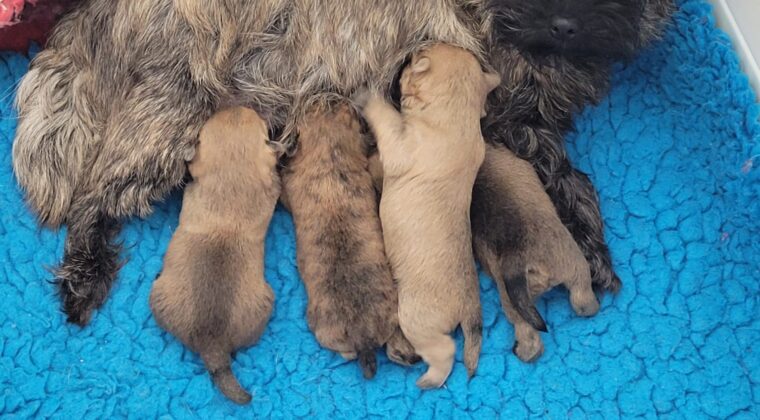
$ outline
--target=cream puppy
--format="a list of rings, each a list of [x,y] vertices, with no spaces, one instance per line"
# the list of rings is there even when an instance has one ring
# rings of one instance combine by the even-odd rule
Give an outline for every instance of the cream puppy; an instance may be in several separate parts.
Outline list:
[[[469,51],[442,44],[437,44],[415,55],[401,76],[402,108],[400,113],[382,98],[367,93],[358,95],[356,101],[364,107],[364,115],[375,135],[384,174],[380,212],[386,250],[399,291],[399,324],[404,334],[430,368],[416,383],[422,388],[441,387],[452,370],[456,345],[450,334],[458,325],[462,326],[465,339],[464,361],[470,375],[476,370],[481,346],[482,322],[477,275],[472,252],[469,210],[474,180],[484,157],[485,147],[480,128],[487,94],[499,84],[499,77],[483,71],[477,59]]]

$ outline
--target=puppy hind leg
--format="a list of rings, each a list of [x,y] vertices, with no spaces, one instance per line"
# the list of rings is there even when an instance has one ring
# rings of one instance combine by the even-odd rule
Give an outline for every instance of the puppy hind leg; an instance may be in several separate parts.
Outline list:
[[[464,363],[467,369],[468,376],[472,377],[477,369],[482,345],[482,331],[483,327],[482,320],[482,311],[479,299],[475,303],[471,303],[467,310],[469,312],[461,324],[464,337]]]
[[[416,354],[414,348],[404,335],[398,325],[395,329],[393,334],[386,344],[386,354],[391,361],[404,366],[410,366],[417,363],[421,360],[420,356]]]
[[[599,310],[600,306],[596,294],[594,293],[588,265],[583,261],[582,266],[576,269],[574,278],[565,284],[569,291],[571,304],[576,314],[580,316],[589,317],[594,316]]]
[[[540,336],[539,332],[522,319],[515,312],[516,318],[509,318],[513,322],[516,340],[513,349],[513,353],[521,360],[527,363],[531,363],[537,360],[544,352],[544,346]]]
[[[455,341],[447,334],[441,334],[437,335],[430,335],[424,338],[409,338],[416,351],[428,365],[428,370],[418,379],[416,383],[419,388],[424,389],[438,388],[443,385],[453,369],[454,358],[456,350]]]
[[[521,158],[530,162],[538,174],[562,221],[578,244],[590,265],[593,282],[596,289],[615,293],[623,286],[613,269],[610,254],[604,237],[603,224],[597,193],[587,175],[573,168],[567,156],[562,135],[551,130],[522,126],[502,127],[504,123],[497,119],[487,131],[487,136],[504,144]]]
[[[514,329],[515,341],[512,351],[520,360],[530,363],[538,359],[544,353],[544,347],[538,331],[522,318],[512,304],[503,284],[497,284],[499,287],[500,296],[504,312]]]
[[[549,181],[544,181],[547,185],[547,191],[556,207],[561,219],[569,230],[585,256],[589,264],[594,287],[600,291],[610,291],[616,294],[622,286],[620,279],[614,271],[609,250],[605,241],[603,224],[597,192],[586,174],[571,168],[560,175],[552,175]]]

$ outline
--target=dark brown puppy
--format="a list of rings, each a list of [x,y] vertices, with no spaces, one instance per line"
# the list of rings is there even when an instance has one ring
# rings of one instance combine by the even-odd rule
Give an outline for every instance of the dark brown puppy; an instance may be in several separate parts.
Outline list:
[[[280,191],[275,152],[267,144],[268,137],[266,125],[256,112],[243,108],[233,108],[216,113],[203,127],[197,152],[189,167],[193,180],[185,189],[179,225],[169,245],[164,261],[163,271],[154,283],[150,297],[150,306],[158,324],[200,355],[214,382],[227,397],[239,404],[249,403],[252,396],[241,387],[231,370],[231,353],[258,340],[269,319],[273,304],[273,292],[264,279],[264,240]]]
[[[378,203],[369,172],[366,147],[358,118],[346,103],[332,107],[315,107],[298,126],[298,149],[283,172],[283,202],[292,213],[296,230],[298,267],[309,298],[307,314],[309,326],[322,346],[340,353],[347,359],[358,358],[365,377],[373,377],[377,369],[374,349],[388,343],[388,356],[397,363],[410,364],[419,360],[398,327],[398,301],[397,292],[386,257],[378,211]]]
[[[561,283],[570,291],[571,303],[576,313],[583,316],[593,316],[600,307],[593,291],[589,264],[568,229],[563,225],[555,208],[531,164],[517,157],[505,147],[487,145],[486,156],[478,176],[479,187],[474,190],[471,211],[472,227],[483,234],[474,237],[473,248],[476,256],[487,273],[496,281],[505,313],[515,328],[516,343],[513,351],[523,361],[533,361],[543,353],[543,345],[536,328],[546,331],[545,323],[533,305],[533,299]]]

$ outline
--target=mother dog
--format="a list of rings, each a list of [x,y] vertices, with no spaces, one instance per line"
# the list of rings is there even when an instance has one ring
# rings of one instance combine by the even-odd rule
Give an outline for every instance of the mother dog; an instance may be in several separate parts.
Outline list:
[[[181,183],[202,123],[221,105],[242,104],[257,110],[286,143],[302,109],[323,94],[349,94],[365,83],[387,91],[405,58],[429,41],[446,42],[471,50],[502,73],[503,86],[492,102],[486,137],[501,141],[534,164],[561,215],[591,263],[596,284],[612,290],[618,285],[604,240],[596,195],[588,180],[568,165],[561,136],[570,126],[571,114],[584,104],[598,99],[605,85],[610,60],[629,54],[656,37],[674,0],[339,0],[88,0],[66,17],[56,28],[46,48],[34,60],[18,91],[19,122],[13,150],[13,167],[30,205],[42,223],[52,227],[68,224],[63,262],[55,274],[68,321],[85,326],[96,308],[104,302],[118,270],[118,247],[113,243],[123,217],[149,215],[153,203]],[[592,48],[571,48],[576,39]],[[474,236],[494,233],[473,232]]]

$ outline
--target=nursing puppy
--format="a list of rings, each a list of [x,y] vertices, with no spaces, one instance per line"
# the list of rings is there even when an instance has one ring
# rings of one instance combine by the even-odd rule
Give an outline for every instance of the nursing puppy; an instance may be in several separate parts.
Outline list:
[[[243,390],[231,370],[231,353],[258,340],[269,320],[273,304],[273,292],[264,279],[264,240],[280,191],[275,152],[267,144],[268,137],[266,123],[254,111],[244,108],[233,108],[218,112],[204,125],[195,157],[188,167],[193,180],[185,189],[179,224],[166,253],[162,272],[154,283],[150,297],[150,306],[158,324],[200,355],[216,386],[229,398],[240,405],[250,402],[252,396]]]
[[[166,1],[92,0],[85,2],[58,24],[44,50],[36,55],[17,92],[19,118],[13,148],[14,173],[40,223],[55,228],[67,223],[66,248],[55,278],[67,321],[86,326],[95,310],[105,301],[119,268],[119,248],[114,244],[124,218],[149,215],[153,204],[180,184],[185,173],[184,155],[195,143],[200,127],[223,101],[233,100],[255,106],[276,129],[292,127],[304,111],[303,103],[326,94],[349,95],[361,85],[389,86],[404,59],[430,41],[455,44],[483,54],[501,74],[504,83],[492,100],[492,112],[485,124],[485,137],[502,143],[533,164],[567,225],[592,263],[592,273],[599,288],[615,290],[619,286],[606,249],[595,190],[584,175],[572,169],[564,148],[563,135],[571,126],[574,112],[603,96],[615,51],[630,53],[655,39],[667,21],[675,0],[414,0],[356,0]],[[549,36],[553,16],[582,24],[582,32],[572,39]]]
[[[368,170],[367,151],[359,120],[346,102],[330,107],[317,105],[298,126],[298,149],[283,171],[283,201],[292,213],[296,231],[298,267],[308,295],[307,320],[319,343],[349,359],[357,358],[366,378],[374,377],[376,370],[375,349],[388,343],[388,354],[391,359],[402,364],[414,363],[418,359],[398,328],[398,307],[397,292],[386,257],[377,206],[377,199]]]
[[[292,143],[294,128],[313,99],[337,94],[346,96],[367,84],[389,86],[407,56],[431,40],[460,45],[474,51],[481,50],[483,21],[473,17],[483,0],[371,0],[263,0],[259,1],[213,0],[136,1],[132,0],[88,0],[59,22],[44,50],[35,57],[17,95],[19,122],[13,152],[15,174],[40,222],[52,227],[68,224],[64,257],[55,277],[68,321],[85,326],[106,298],[118,271],[120,249],[115,245],[121,218],[149,215],[153,203],[181,184],[185,171],[185,152],[194,146],[201,126],[221,104],[231,102],[252,106],[282,135],[283,143]]]
[[[388,102],[376,95],[366,94],[356,99],[360,104],[365,102],[364,115],[376,137],[384,174],[380,213],[387,253],[399,290],[399,324],[416,351],[430,367],[416,383],[421,388],[441,387],[453,368],[455,344],[450,334],[458,325],[462,326],[465,339],[464,361],[470,375],[476,370],[481,346],[482,319],[477,276],[472,253],[469,212],[473,183],[486,151],[479,127],[487,94],[500,83],[498,76],[484,73],[477,59],[465,50],[441,43],[414,55],[401,77],[402,109],[401,114]]]
[[[490,62],[502,76],[502,84],[489,99],[489,115],[483,120],[483,134],[488,141],[501,144],[532,164],[559,214],[588,260],[594,285],[597,290],[617,292],[622,284],[613,267],[606,242],[597,192],[587,175],[572,166],[565,147],[565,134],[572,129],[574,116],[588,104],[598,102],[607,91],[613,62],[630,58],[643,47],[659,36],[674,8],[674,0],[487,0],[487,6],[493,18],[489,55]],[[473,236],[478,237],[482,233],[473,227]],[[483,237],[494,237],[488,232],[483,232]],[[492,223],[485,229],[490,229],[496,224]]]
[[[532,166],[504,147],[487,145],[482,169],[478,175],[479,188],[474,190],[471,211],[472,228],[482,233],[474,238],[473,245],[475,254],[485,270],[496,281],[505,313],[515,328],[516,341],[513,351],[523,361],[533,361],[543,353],[543,345],[537,330],[546,331],[546,324],[532,303],[535,298],[551,288],[563,283],[570,292],[571,303],[576,313],[583,316],[592,316],[599,310],[599,304],[593,291],[589,265],[579,247],[568,230],[562,223],[554,206]]]

